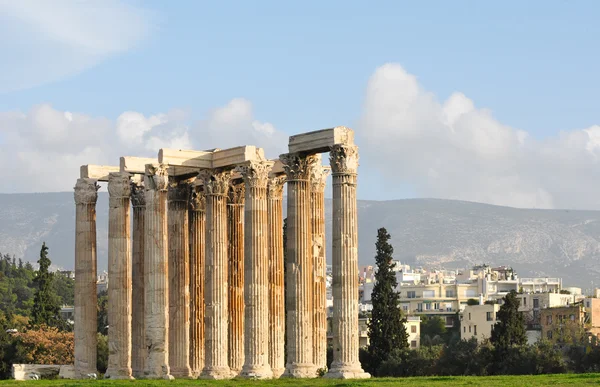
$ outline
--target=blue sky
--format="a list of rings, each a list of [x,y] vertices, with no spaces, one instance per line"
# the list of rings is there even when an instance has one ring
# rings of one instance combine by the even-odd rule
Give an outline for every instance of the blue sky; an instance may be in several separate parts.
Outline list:
[[[234,1],[215,2],[109,1],[115,4],[112,13],[119,13],[123,4],[129,8],[123,19],[106,14],[103,25],[80,36],[113,39],[116,44],[69,48],[68,53],[76,58],[91,47],[97,51],[76,67],[61,61],[63,51],[50,49],[60,39],[48,38],[49,33],[31,28],[18,21],[0,41],[0,48],[11,58],[0,69],[14,84],[11,90],[0,90],[0,112],[21,112],[27,116],[32,107],[47,103],[58,112],[75,112],[114,123],[124,111],[133,111],[148,116],[180,110],[192,136],[197,123],[236,97],[251,102],[251,120],[269,124],[285,135],[339,125],[352,126],[367,146],[362,156],[360,196],[365,199],[389,199],[416,196],[433,196],[529,207],[579,207],[578,188],[567,192],[541,165],[572,163],[564,172],[566,176],[581,172],[581,184],[596,176],[596,153],[580,159],[583,149],[596,152],[592,128],[599,124],[600,88],[598,39],[600,3],[592,1],[475,2],[335,1],[324,2]],[[419,127],[419,142],[404,126],[408,121],[418,126],[439,110],[409,101],[387,105],[386,95],[405,101],[393,92],[382,92],[381,88],[407,88],[405,81],[418,86],[418,101],[433,99],[441,106],[458,92],[473,102],[474,112],[492,121],[478,122],[473,130],[481,131],[483,126],[501,125],[514,138],[525,132],[529,140],[510,146],[498,157],[476,143],[468,160],[453,159],[454,155],[463,153],[455,140],[429,148],[424,138],[437,137],[434,123]],[[399,181],[390,184],[387,163],[418,163],[421,154],[437,154],[451,147],[457,148],[442,159],[428,160],[418,173],[430,175],[427,180],[407,171],[398,171]],[[456,170],[444,171],[441,164],[476,164],[486,171],[470,170],[461,177]],[[405,153],[402,143],[424,147],[411,157],[394,159],[395,152]],[[47,60],[65,71],[39,78]],[[581,204],[588,208],[600,207],[592,195]],[[572,149],[572,142],[587,129],[587,139]],[[404,117],[393,126],[394,116],[411,109],[409,120]],[[452,176],[458,187],[440,181],[440,174]],[[130,17],[135,17],[136,32],[126,29]],[[25,12],[36,12],[41,6],[33,1]],[[379,83],[373,81],[379,71],[387,72]],[[398,146],[386,150],[386,136]],[[520,160],[508,172],[507,160]],[[377,118],[392,111],[383,124]],[[14,80],[42,79],[31,84]],[[388,63],[397,67],[380,70]],[[85,25],[68,30],[73,34]],[[118,47],[120,33],[125,37]],[[71,7],[67,1],[58,6]]]

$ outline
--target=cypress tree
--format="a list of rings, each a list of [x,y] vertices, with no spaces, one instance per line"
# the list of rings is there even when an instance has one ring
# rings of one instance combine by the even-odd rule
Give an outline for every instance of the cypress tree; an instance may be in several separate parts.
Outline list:
[[[376,282],[373,289],[371,298],[373,306],[372,315],[368,325],[368,334],[370,342],[368,349],[372,372],[376,371],[377,367],[388,358],[392,350],[408,348],[408,334],[405,327],[406,320],[399,305],[399,293],[395,291],[397,284],[392,256],[393,248],[389,241],[390,235],[385,228],[379,228],[376,244],[376,255],[375,259],[377,267],[375,278]]]
[[[525,345],[527,340],[526,337],[524,315],[518,311],[519,303],[516,292],[513,290],[504,297],[504,302],[501,306],[497,314],[497,322],[493,327],[490,340],[498,350],[506,349],[512,346],[518,346]]]
[[[38,260],[39,268],[37,272],[34,281],[36,288],[31,318],[31,326],[38,326],[42,324],[62,329],[66,326],[60,316],[60,307],[57,296],[54,291],[52,286],[53,280],[53,273],[48,272],[52,261],[48,257],[48,249],[44,241],[40,253],[40,259]]]

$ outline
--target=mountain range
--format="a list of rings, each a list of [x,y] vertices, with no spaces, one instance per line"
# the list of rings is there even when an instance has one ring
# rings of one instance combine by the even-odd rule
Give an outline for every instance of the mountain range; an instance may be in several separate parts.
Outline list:
[[[358,200],[359,222],[359,263],[366,266],[374,263],[376,234],[379,227],[385,227],[391,235],[395,259],[415,267],[440,268],[463,268],[482,263],[512,266],[521,277],[537,276],[562,277],[564,286],[577,286],[587,290],[599,285],[600,265],[600,211],[520,209],[468,202],[434,199],[406,199],[389,201]],[[75,207],[72,193],[36,193],[32,194],[0,194],[0,252],[33,262],[37,261],[41,244],[44,240],[50,248],[50,256],[55,266],[67,269],[74,268],[74,229]],[[100,191],[97,207],[98,270],[103,271],[107,268],[108,194]],[[331,241],[331,201],[326,199],[328,241]]]

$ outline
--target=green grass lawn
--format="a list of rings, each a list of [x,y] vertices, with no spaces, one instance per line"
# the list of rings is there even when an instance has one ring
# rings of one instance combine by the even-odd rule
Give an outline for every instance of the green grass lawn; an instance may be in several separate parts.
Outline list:
[[[250,386],[259,387],[281,386],[300,387],[324,386],[365,387],[382,387],[401,386],[414,387],[421,386],[425,387],[434,386],[478,386],[485,387],[508,386],[523,386],[527,387],[548,386],[600,386],[600,374],[563,374],[561,375],[520,376],[472,377],[424,377],[402,378],[383,378],[363,380],[290,379],[285,379],[265,381],[240,380],[216,381],[190,380],[160,381],[139,380],[133,381],[111,381],[105,380],[91,381],[46,380],[32,381],[0,381],[0,386],[133,386],[157,386],[161,385],[178,386],[191,386],[240,387]]]

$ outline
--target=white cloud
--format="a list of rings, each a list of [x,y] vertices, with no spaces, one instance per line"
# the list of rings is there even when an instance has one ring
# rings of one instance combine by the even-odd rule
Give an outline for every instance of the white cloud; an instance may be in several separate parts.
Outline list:
[[[284,151],[287,144],[287,136],[275,129],[272,124],[257,121],[253,115],[251,103],[243,99],[236,99],[210,113],[206,120],[192,125],[186,112],[177,110],[146,116],[138,112],[126,111],[114,121],[101,117],[93,117],[80,113],[59,111],[47,104],[35,106],[27,112],[0,112],[0,136],[4,148],[0,155],[0,172],[7,183],[0,188],[0,192],[38,192],[71,190],[79,173],[80,165],[89,164],[118,165],[119,156],[156,157],[159,148],[194,149],[224,148],[240,145],[254,145],[265,148],[267,155],[273,157]]]
[[[43,1],[29,0],[0,0],[0,51],[2,55],[2,71],[0,71],[0,92],[29,88],[57,80],[82,71],[113,55],[129,50],[147,36],[151,32],[154,15],[149,11],[120,0],[84,0],[80,1],[64,0]]]
[[[398,184],[410,184],[419,196],[458,199],[521,207],[554,208],[577,208],[600,209],[600,126],[562,132],[557,136],[540,141],[524,132],[500,123],[489,110],[477,108],[474,102],[462,93],[454,93],[444,102],[438,101],[434,95],[421,87],[415,77],[396,64],[387,64],[377,69],[368,82],[362,118],[356,132],[361,145],[362,169],[376,168],[395,179]]]

